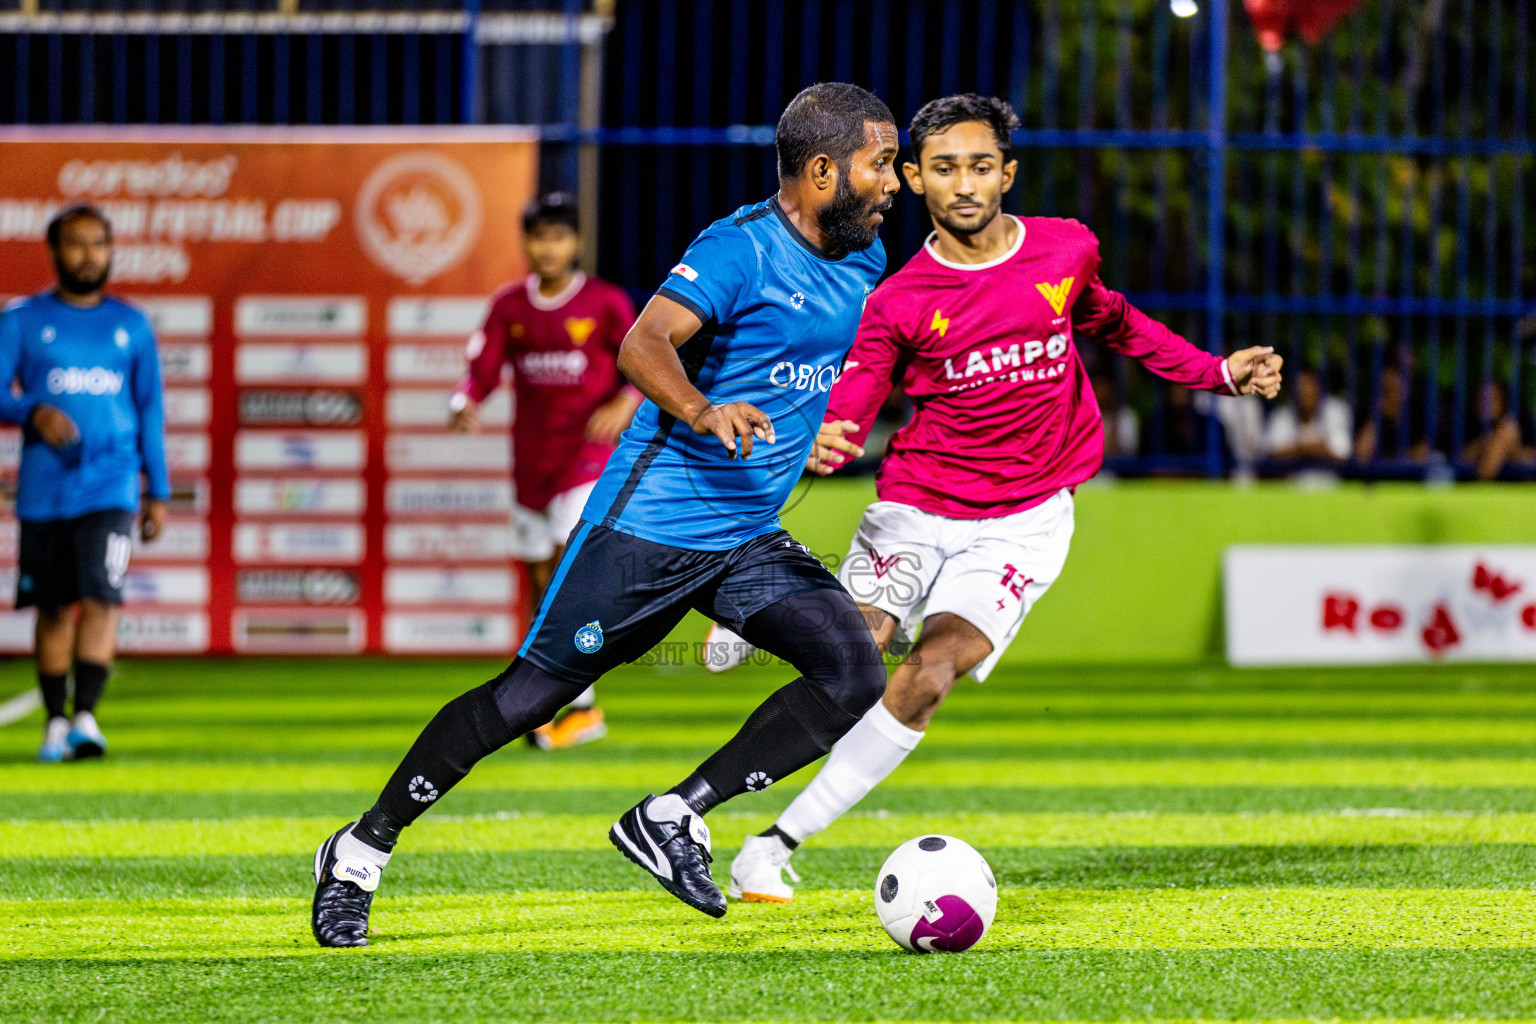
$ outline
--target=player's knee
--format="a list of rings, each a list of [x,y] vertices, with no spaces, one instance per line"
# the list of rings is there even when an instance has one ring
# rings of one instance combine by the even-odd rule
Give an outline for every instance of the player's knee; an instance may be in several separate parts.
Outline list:
[[[590,684],[559,679],[523,658],[517,658],[507,669],[486,685],[502,720],[514,736],[521,735],[547,723],[568,703],[580,696]]]
[[[824,670],[819,679],[835,703],[843,710],[857,718],[862,716],[883,694],[886,683],[886,673],[879,649],[866,632],[861,636],[853,632],[839,644],[835,663]]]

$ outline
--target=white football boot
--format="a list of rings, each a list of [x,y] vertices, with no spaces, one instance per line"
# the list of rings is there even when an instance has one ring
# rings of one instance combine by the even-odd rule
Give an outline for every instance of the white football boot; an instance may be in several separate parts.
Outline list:
[[[729,629],[717,623],[713,623],[705,641],[704,661],[707,668],[713,673],[723,673],[748,661],[757,650],[754,646]]]
[[[792,852],[778,836],[753,836],[746,837],[741,851],[731,863],[729,897],[747,902],[759,902],[787,904],[793,901],[794,891],[783,879],[784,874],[793,882],[800,882],[800,877],[789,864]]]

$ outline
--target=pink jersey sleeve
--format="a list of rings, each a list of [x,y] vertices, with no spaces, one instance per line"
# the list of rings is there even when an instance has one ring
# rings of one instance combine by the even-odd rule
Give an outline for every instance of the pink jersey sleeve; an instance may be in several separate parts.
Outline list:
[[[823,421],[848,420],[858,424],[857,431],[846,435],[849,441],[862,445],[876,416],[901,374],[904,354],[897,329],[871,296],[841,373],[830,392],[828,409]]]
[[[504,343],[508,336],[508,326],[501,302],[497,300],[492,303],[483,327],[470,338],[466,352],[469,361],[468,372],[455,390],[477,404],[483,402],[500,384],[503,365],[508,361]]]
[[[1201,350],[1165,326],[1132,306],[1122,294],[1106,287],[1096,273],[1077,300],[1072,311],[1073,327],[1119,353],[1133,357],[1159,376],[1192,389],[1234,394],[1224,359]]]

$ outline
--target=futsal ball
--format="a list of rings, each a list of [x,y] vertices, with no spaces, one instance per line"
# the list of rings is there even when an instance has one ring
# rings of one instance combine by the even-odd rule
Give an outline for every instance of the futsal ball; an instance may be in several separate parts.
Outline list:
[[[966,842],[949,836],[925,835],[902,844],[887,858],[875,882],[875,907],[881,924],[896,943],[913,952],[963,952],[978,943],[994,919],[997,903],[997,889],[994,875],[984,858]]]

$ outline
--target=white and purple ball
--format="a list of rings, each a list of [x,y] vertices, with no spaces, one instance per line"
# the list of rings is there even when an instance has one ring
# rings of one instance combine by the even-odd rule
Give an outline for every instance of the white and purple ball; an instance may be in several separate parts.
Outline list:
[[[966,842],[949,836],[925,835],[902,844],[886,859],[875,882],[875,907],[881,923],[894,942],[913,952],[963,952],[979,942],[994,919],[997,903],[997,888],[994,875],[984,858]]]

